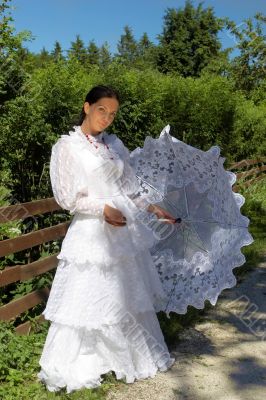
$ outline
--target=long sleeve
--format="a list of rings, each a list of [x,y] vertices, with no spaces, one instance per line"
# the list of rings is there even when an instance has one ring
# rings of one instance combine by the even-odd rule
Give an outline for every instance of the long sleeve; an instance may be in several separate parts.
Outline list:
[[[52,152],[50,162],[50,176],[53,193],[56,201],[63,209],[69,210],[71,215],[78,212],[79,213],[97,216],[102,216],[105,204],[104,199],[96,199],[89,195],[84,172],[82,169],[83,168],[71,146],[67,141],[60,139],[52,148]]]
[[[144,195],[138,196],[130,195],[129,197],[137,207],[145,211],[147,211],[148,207],[152,204],[150,200],[150,195],[146,196]],[[131,166],[130,154],[131,154],[129,150],[124,144],[120,138],[116,137],[119,149],[119,151],[122,157],[130,166],[133,170],[132,164]]]

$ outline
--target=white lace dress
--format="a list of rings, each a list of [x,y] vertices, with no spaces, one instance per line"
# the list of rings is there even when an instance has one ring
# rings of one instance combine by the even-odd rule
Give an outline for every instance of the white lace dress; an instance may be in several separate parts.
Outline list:
[[[41,367],[38,377],[46,386],[49,391],[56,391],[66,386],[67,393],[83,388],[92,388],[101,385],[102,379],[101,375],[111,371],[115,372],[117,379],[125,378],[127,383],[132,383],[137,379],[153,378],[158,371],[166,371],[176,361],[170,355],[155,312],[163,310],[165,299],[165,292],[149,251],[154,242],[150,230],[135,217],[140,209],[145,210],[148,203],[131,199],[130,194],[134,193],[139,184],[132,169],[127,161],[128,150],[116,135],[103,132],[93,139],[91,144],[81,130],[80,126],[76,126],[68,135],[62,135],[52,149],[50,164],[50,175],[54,197],[59,205],[74,215],[63,242],[58,257],[59,262],[43,316],[51,322],[39,363]],[[106,203],[120,210],[127,219],[127,224],[122,227],[116,227],[106,222],[103,217],[103,208]],[[103,146],[102,137],[109,148]]]

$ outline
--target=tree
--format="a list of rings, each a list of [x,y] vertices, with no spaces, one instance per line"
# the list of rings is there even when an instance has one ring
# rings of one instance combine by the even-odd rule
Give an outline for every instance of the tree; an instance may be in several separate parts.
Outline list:
[[[201,71],[208,63],[212,58],[217,56],[221,47],[221,43],[218,39],[217,35],[224,25],[225,21],[216,17],[213,12],[213,8],[209,6],[206,10],[202,8],[202,3],[199,4],[197,8],[194,8],[190,0],[186,0],[184,9],[178,9],[168,8],[164,17],[164,25],[162,34],[158,35],[159,43],[157,51],[157,66],[160,72],[177,72],[183,76],[199,76]]]
[[[146,32],[144,32],[138,43],[138,53],[140,56],[144,56],[148,50],[152,47],[153,47],[153,43],[150,41]]]
[[[44,66],[50,59],[50,57],[49,53],[43,45],[42,51],[41,49],[40,55],[39,55],[42,66]]]
[[[9,12],[10,6],[10,0],[1,0],[0,5],[0,53],[1,57],[19,48],[23,39],[23,34],[25,40],[28,34],[29,36],[29,31],[24,31],[18,35],[14,35],[15,28],[10,25],[14,21]]]
[[[142,61],[143,65],[145,65],[151,67],[156,68],[156,60],[155,55],[156,47],[150,40],[146,32],[144,32],[138,43],[138,52],[139,62]]]
[[[62,48],[59,42],[57,40],[54,45],[54,48],[51,53],[52,59],[54,59],[56,61],[62,60],[64,58],[62,52]]]
[[[106,68],[110,63],[112,59],[111,52],[110,54],[109,46],[107,42],[103,42],[105,43],[100,47],[99,52],[99,63],[101,67]]]
[[[266,22],[266,17],[259,13],[254,16],[254,20],[250,18],[243,21],[240,25],[236,25],[233,21],[228,22],[228,28],[234,36],[236,43],[236,47],[239,51],[240,54],[233,59],[232,64],[232,75],[235,81],[236,88],[244,91],[247,95],[252,91],[264,86],[264,97],[265,95],[266,65],[266,36],[264,33],[263,26]]]
[[[21,60],[19,57],[23,51],[22,45],[23,41],[30,40],[32,37],[30,32],[25,30],[15,35],[15,28],[10,24],[14,21],[9,12],[10,6],[10,0],[0,0],[0,71],[1,69],[0,78],[0,101],[1,105],[6,101],[14,97],[19,93],[27,75],[26,71],[21,67]]]
[[[136,41],[133,35],[132,30],[127,24],[124,28],[124,34],[122,34],[119,41],[117,45],[118,53],[114,55],[118,58],[118,60],[124,64],[128,65],[132,65],[135,61],[138,56],[138,46]]]
[[[80,35],[77,35],[76,38],[77,39],[73,42],[71,42],[71,47],[69,51],[68,49],[68,54],[69,58],[74,58],[78,60],[81,64],[85,65],[87,61],[87,52],[84,46],[84,43],[80,37]]]
[[[95,43],[94,40],[91,40],[89,43],[87,53],[87,62],[92,65],[99,65],[99,58],[100,54],[99,53],[99,49]]]

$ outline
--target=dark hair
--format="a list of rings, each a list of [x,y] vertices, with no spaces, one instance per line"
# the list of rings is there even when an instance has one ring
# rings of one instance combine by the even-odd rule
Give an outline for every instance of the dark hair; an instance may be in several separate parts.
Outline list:
[[[111,98],[115,98],[119,102],[120,102],[120,98],[118,92],[116,91],[111,87],[109,86],[100,85],[93,87],[87,94],[84,103],[87,102],[91,105],[91,104],[95,103],[102,98],[106,97]],[[80,114],[79,119],[77,124],[80,126],[85,118],[86,114],[84,110],[84,105]]]

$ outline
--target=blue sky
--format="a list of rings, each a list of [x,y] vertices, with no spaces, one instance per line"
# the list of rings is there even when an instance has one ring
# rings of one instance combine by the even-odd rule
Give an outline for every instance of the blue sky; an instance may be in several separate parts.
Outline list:
[[[70,42],[75,40],[78,33],[86,46],[92,39],[100,47],[105,41],[109,44],[111,53],[116,52],[116,46],[126,24],[130,26],[136,39],[139,39],[145,31],[154,44],[158,43],[156,36],[162,32],[164,11],[169,7],[177,8],[184,6],[185,0],[97,0],[12,0],[11,5],[16,8],[12,11],[15,27],[17,32],[27,29],[36,37],[34,41],[25,43],[25,47],[34,52],[39,52],[44,46],[49,52],[53,49],[56,39],[60,42],[64,51],[70,48]],[[227,16],[239,24],[243,23],[244,19],[253,16],[258,11],[266,14],[266,0],[205,0],[202,7],[212,6],[217,17]],[[234,40],[228,33],[224,32],[219,35],[224,48],[234,46]],[[194,0],[195,7],[199,4],[199,0]]]

